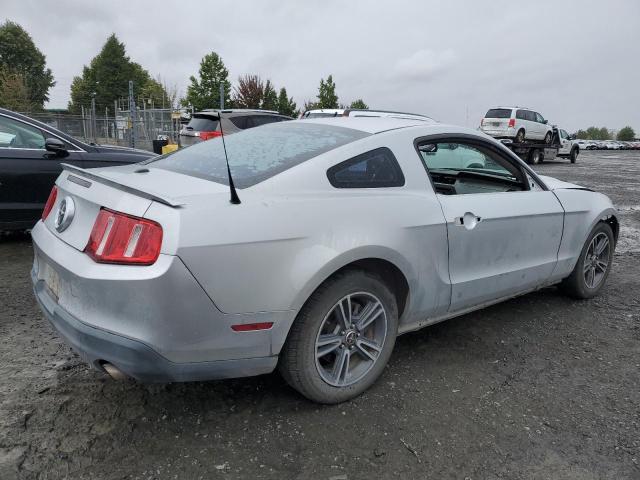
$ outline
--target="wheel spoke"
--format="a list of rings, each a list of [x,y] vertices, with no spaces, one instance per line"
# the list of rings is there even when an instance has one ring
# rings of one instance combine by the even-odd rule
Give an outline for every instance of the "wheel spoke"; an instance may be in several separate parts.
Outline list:
[[[338,383],[342,383],[345,381],[348,374],[350,355],[350,351],[346,348],[341,350],[337,356],[335,361],[333,370],[332,375],[334,382]]]
[[[356,341],[356,345],[357,351],[365,356],[365,358],[375,361],[382,348],[379,344],[369,339],[363,338]],[[375,355],[370,351],[371,350],[375,351]]]
[[[608,263],[601,260],[598,260],[596,263],[598,269],[602,271],[604,273],[607,271]]]
[[[368,303],[362,313],[356,326],[357,330],[363,331],[375,320],[382,314],[384,310],[380,302],[376,301],[371,301],[373,302]]]
[[[337,349],[341,345],[342,337],[338,335],[326,334],[325,335],[321,335],[316,343],[316,357],[319,358],[323,357]]]
[[[339,318],[343,328],[346,329],[350,328],[351,324],[351,316],[352,316],[350,296],[347,296],[344,300],[339,303]],[[346,310],[345,307],[345,302],[346,304]]]
[[[585,275],[586,275],[591,268],[592,266],[590,262],[585,261],[583,268],[583,271]]]
[[[596,255],[600,256],[608,246],[609,245],[609,241],[607,236],[606,235],[602,237],[601,238],[596,245],[595,250]]]
[[[590,289],[594,287],[595,279],[595,268],[591,267],[587,273],[585,280],[587,285]]]

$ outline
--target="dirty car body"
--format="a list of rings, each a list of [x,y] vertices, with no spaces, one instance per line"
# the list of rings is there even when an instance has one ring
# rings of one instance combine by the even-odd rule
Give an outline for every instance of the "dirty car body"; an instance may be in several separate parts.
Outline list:
[[[586,240],[596,225],[605,221],[617,237],[616,212],[607,196],[537,174],[498,142],[476,131],[452,126],[397,119],[344,118],[285,122],[237,133],[226,140],[231,169],[242,204],[231,204],[221,141],[216,139],[137,165],[83,171],[69,166],[58,178],[56,198],[49,207],[52,212],[32,230],[35,257],[32,277],[36,296],[45,314],[70,345],[98,370],[109,366],[141,381],[189,381],[256,375],[273,371],[291,339],[296,322],[309,321],[311,300],[326,293],[328,282],[358,269],[385,285],[394,305],[382,310],[387,330],[378,338],[347,323],[340,348],[359,349],[358,335],[385,342],[403,333],[562,281],[574,271]],[[162,232],[156,258],[146,264],[104,263],[95,252],[113,240],[104,229],[96,231],[98,219],[117,211],[133,221],[147,221]],[[356,389],[355,374],[338,372],[335,381],[318,360],[314,371],[333,388]],[[471,168],[444,165],[452,150],[483,159]],[[368,358],[351,356],[356,374],[366,377],[365,360],[375,363],[376,351]],[[74,218],[61,230],[61,202],[74,204]],[[307,390],[302,393],[323,402],[325,397]],[[318,340],[325,338],[321,326],[312,331]]]

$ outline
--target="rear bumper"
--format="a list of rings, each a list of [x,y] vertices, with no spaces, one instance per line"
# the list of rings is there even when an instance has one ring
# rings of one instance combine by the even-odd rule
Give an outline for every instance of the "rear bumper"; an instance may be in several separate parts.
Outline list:
[[[481,127],[480,130],[484,133],[495,138],[515,138],[517,133],[514,128],[500,129],[493,129],[489,127]]]
[[[171,362],[143,343],[85,324],[63,309],[48,292],[43,280],[38,280],[36,273],[32,270],[32,279],[36,298],[44,314],[58,332],[79,355],[94,368],[104,371],[102,364],[106,362],[110,363],[129,376],[143,382],[175,382],[207,380],[251,376],[272,372],[277,364],[277,356],[241,359],[179,363]]]

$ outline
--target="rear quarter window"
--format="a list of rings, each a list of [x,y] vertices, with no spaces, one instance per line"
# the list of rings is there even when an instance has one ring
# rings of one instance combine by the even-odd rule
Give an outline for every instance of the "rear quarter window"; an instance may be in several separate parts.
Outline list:
[[[396,159],[391,150],[385,147],[381,147],[359,155],[336,165],[330,168],[327,172],[328,179],[332,186],[339,188],[370,188],[393,187],[404,186],[405,180],[402,171]]]

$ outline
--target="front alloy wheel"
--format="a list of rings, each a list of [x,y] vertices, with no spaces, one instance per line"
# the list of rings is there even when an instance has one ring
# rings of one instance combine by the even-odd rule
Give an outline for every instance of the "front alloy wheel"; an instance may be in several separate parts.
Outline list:
[[[560,286],[563,291],[573,297],[582,299],[591,298],[598,294],[603,287],[610,272],[615,244],[613,232],[608,223],[600,222],[593,229],[584,245],[579,258],[570,276],[563,280]]]

